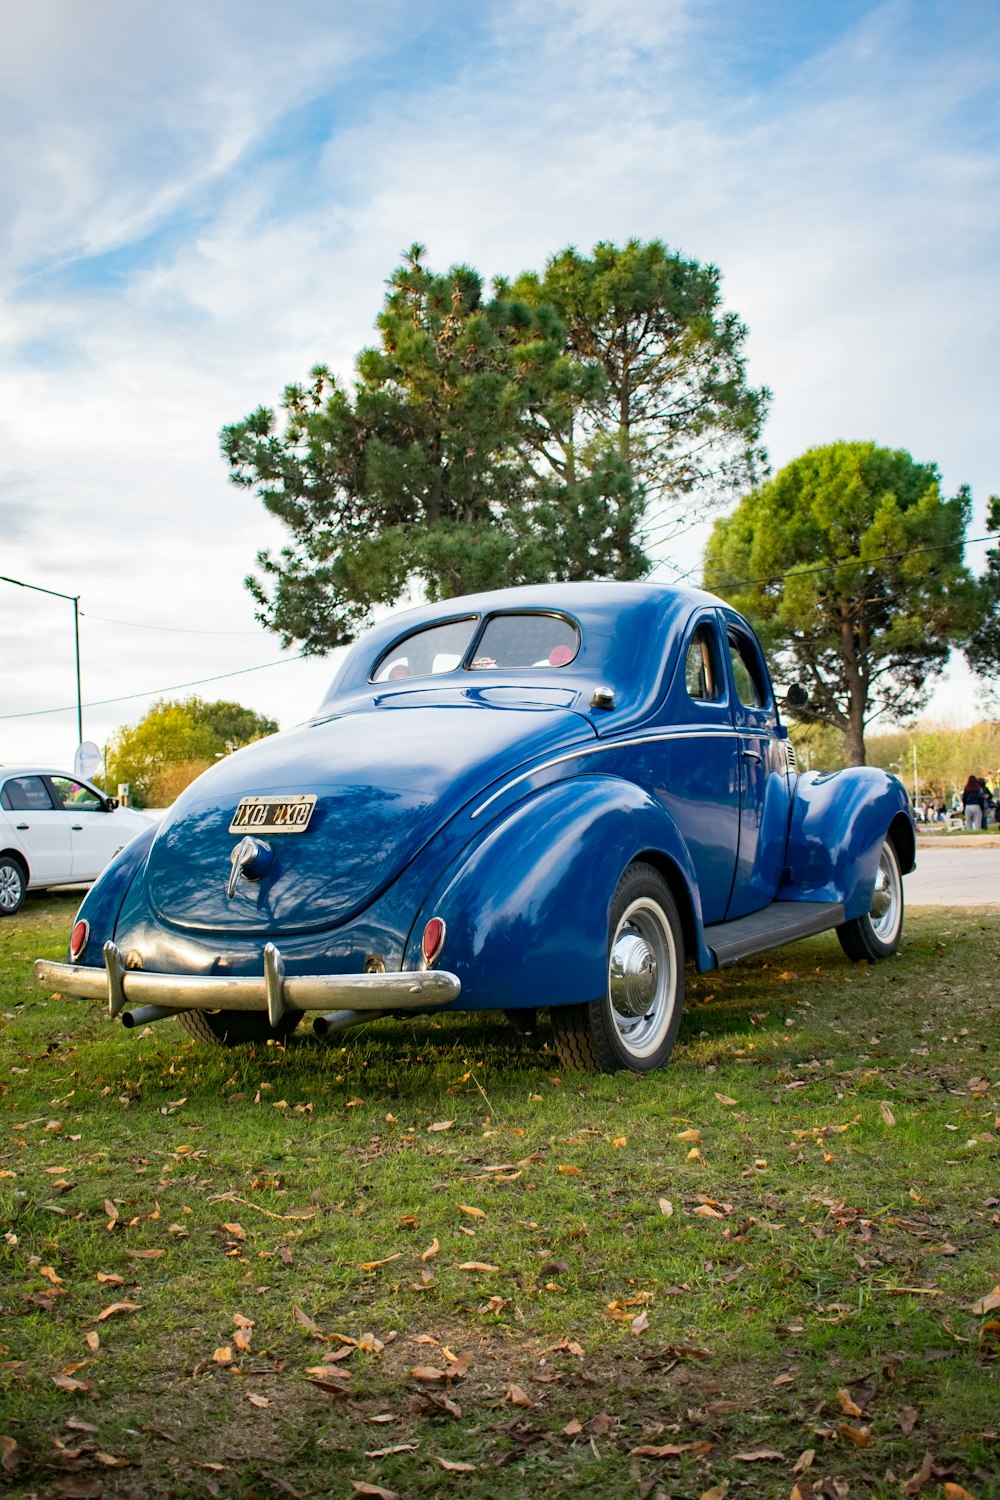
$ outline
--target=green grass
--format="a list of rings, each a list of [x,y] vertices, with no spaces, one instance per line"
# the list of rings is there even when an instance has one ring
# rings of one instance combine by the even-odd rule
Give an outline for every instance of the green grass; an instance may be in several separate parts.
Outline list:
[[[728,1482],[731,1495],[789,1496],[799,1455],[815,1450],[800,1479],[822,1493],[895,1497],[930,1453],[924,1497],[959,1483],[978,1500],[1000,1494],[999,1313],[972,1310],[1000,1281],[1000,1016],[993,996],[1000,946],[996,917],[927,910],[910,913],[901,956],[879,967],[850,966],[831,935],[689,982],[689,1009],[671,1067],[648,1079],[560,1073],[546,1027],[524,1040],[495,1015],[375,1023],[324,1046],[303,1031],[287,1046],[217,1050],[193,1044],[172,1021],[130,1035],[88,1003],[48,997],[33,986],[31,959],[61,955],[75,900],[48,896],[0,924],[0,1216],[0,1441],[1,1474],[20,1495],[351,1495],[354,1480],[409,1496],[657,1495],[695,1498]],[[327,1377],[307,1374],[344,1348]],[[435,1383],[411,1375],[422,1366],[446,1373]],[[683,1450],[657,1457],[633,1454],[642,1446]]]

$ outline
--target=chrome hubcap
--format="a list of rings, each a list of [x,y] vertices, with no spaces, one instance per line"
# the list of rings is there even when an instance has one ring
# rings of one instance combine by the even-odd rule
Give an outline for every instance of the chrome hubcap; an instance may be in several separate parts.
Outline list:
[[[21,900],[22,884],[19,871],[11,864],[0,866],[0,908],[9,911],[15,910]]]
[[[898,864],[891,846],[887,843],[883,848],[875,881],[872,903],[869,914],[874,934],[883,942],[890,942],[894,939],[902,918],[902,891]]]
[[[620,920],[611,945],[609,964],[609,994],[611,1017],[621,1040],[635,1057],[647,1056],[659,1047],[671,1024],[676,1004],[678,957],[672,931],[663,909],[651,898],[641,897],[630,904]]]

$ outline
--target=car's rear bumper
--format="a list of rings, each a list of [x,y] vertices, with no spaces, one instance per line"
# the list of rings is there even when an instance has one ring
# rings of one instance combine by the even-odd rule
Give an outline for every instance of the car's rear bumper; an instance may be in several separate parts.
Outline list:
[[[120,952],[114,942],[107,942],[104,946],[104,969],[40,960],[35,961],[35,978],[42,987],[63,994],[106,1001],[111,1017],[121,1014],[128,1006],[149,1005],[172,1011],[192,1010],[266,1012],[275,1027],[286,1012],[326,1011],[341,1004],[355,1011],[415,1010],[440,1007],[458,998],[462,985],[457,976],[446,971],[285,976],[281,954],[273,944],[264,945],[262,976],[231,976],[157,973],[124,968]]]

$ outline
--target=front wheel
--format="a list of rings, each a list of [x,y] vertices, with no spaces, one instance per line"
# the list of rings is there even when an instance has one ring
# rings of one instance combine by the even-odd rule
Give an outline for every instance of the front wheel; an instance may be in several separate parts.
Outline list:
[[[853,961],[874,961],[888,957],[897,952],[902,936],[904,908],[902,881],[898,858],[890,840],[886,839],[882,849],[869,912],[846,922],[836,929],[838,938],[845,953]]]
[[[26,873],[20,861],[11,855],[2,855],[0,859],[0,916],[10,916],[17,912],[23,902],[27,883]]]
[[[608,943],[608,980],[605,998],[590,1003],[552,1007],[551,1018],[560,1064],[569,1069],[609,1072],[627,1070],[637,1073],[651,1072],[665,1064],[673,1048],[680,1024],[684,997],[684,949],[680,919],[672,893],[663,877],[651,866],[638,861],[627,868],[618,883],[611,906]]]
[[[264,1043],[271,1040],[283,1043],[295,1029],[301,1019],[301,1012],[285,1012],[276,1028],[271,1026],[266,1012],[188,1010],[178,1013],[178,1019],[183,1029],[195,1040],[212,1045],[231,1047],[243,1044]]]

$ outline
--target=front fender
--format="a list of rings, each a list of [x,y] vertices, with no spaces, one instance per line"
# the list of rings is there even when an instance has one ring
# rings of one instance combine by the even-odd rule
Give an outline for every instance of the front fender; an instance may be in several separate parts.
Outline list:
[[[431,891],[410,934],[403,968],[420,968],[420,937],[430,916],[443,917],[448,931],[440,963],[462,979],[461,1009],[505,1009],[587,1002],[602,998],[607,988],[607,946],[610,906],[617,883],[625,867],[640,855],[658,866],[673,887],[686,931],[693,937],[699,967],[710,967],[712,960],[704,946],[697,881],[686,846],[665,810],[637,786],[610,776],[583,776],[540,790],[504,816],[460,856]]]
[[[85,897],[74,920],[74,925],[83,918],[89,922],[90,930],[87,943],[78,961],[85,965],[103,967],[103,943],[113,937],[117,918],[129,887],[137,872],[145,862],[159,826],[154,822],[134,836],[113,858],[99,876]]]
[[[848,920],[869,911],[882,845],[891,831],[903,874],[914,868],[915,837],[908,795],[899,779],[875,767],[856,767],[833,773],[805,773],[798,776],[792,805],[786,876],[777,894],[780,900],[843,902]]]

